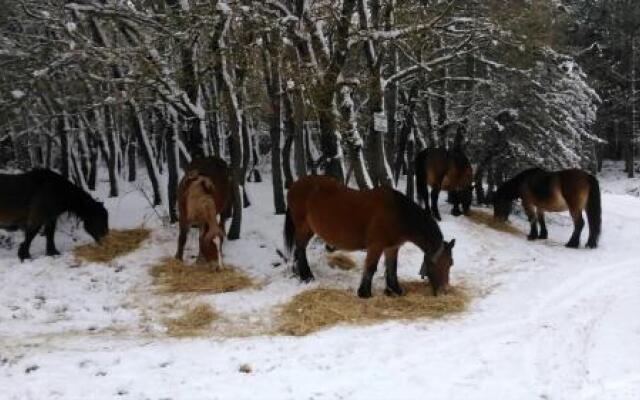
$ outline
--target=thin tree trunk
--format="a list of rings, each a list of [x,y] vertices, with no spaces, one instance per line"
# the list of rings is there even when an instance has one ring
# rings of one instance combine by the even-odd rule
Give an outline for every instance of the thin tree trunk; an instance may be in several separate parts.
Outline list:
[[[137,104],[134,100],[129,100],[128,102],[130,109],[131,128],[134,132],[138,141],[141,145],[141,151],[152,187],[153,195],[153,206],[157,206],[162,204],[162,198],[159,180],[159,174],[151,145],[143,123],[141,114]]]

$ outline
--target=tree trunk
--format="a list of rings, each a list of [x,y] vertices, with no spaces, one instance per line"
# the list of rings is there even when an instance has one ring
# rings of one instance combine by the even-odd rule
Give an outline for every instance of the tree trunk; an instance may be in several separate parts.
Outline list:
[[[62,113],[64,114],[58,118],[57,130],[60,143],[60,171],[62,176],[70,180],[69,160],[70,156],[70,151],[68,135],[68,131],[67,118],[66,113]]]
[[[130,137],[129,141],[127,154],[128,158],[128,182],[135,182],[137,173],[136,167],[137,163],[137,145],[135,137]]]
[[[342,100],[340,109],[345,126],[343,140],[347,152],[349,163],[349,167],[346,181],[347,185],[351,171],[354,174],[357,185],[360,189],[367,189],[373,187],[371,179],[366,169],[362,149],[363,142],[357,130],[357,124],[354,103],[352,97],[351,90],[348,86],[344,86],[341,90],[341,94]]]
[[[178,219],[176,208],[177,199],[178,177],[178,158],[178,142],[179,140],[178,135],[179,131],[177,113],[173,110],[169,125],[164,124],[164,130],[166,137],[167,165],[168,177],[168,205],[170,220],[171,223],[175,223]]]
[[[303,92],[301,87],[296,87],[293,92],[294,126],[295,131],[294,134],[294,162],[296,175],[298,179],[307,175],[305,146],[304,142],[305,138],[304,116],[305,110]]]
[[[142,120],[142,116],[137,104],[134,100],[128,100],[130,115],[131,128],[134,132],[138,141],[141,145],[142,154],[152,187],[153,195],[153,206],[157,206],[162,204],[162,198],[159,180],[159,174],[158,170],[150,142],[144,125]]]
[[[282,122],[282,87],[280,65],[279,43],[275,43],[273,39],[267,35],[264,35],[264,39],[267,45],[263,52],[263,59],[265,74],[267,81],[268,95],[271,103],[270,124],[271,153],[272,183],[275,213],[283,215],[286,211],[286,206],[284,196],[284,190],[282,177],[281,152]]]

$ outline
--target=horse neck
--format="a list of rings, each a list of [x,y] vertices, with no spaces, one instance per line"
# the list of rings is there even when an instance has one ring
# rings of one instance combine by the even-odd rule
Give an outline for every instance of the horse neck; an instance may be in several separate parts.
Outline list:
[[[432,217],[432,216],[418,206],[412,203],[410,207],[415,208],[415,212],[405,214],[405,226],[411,227],[410,230],[410,240],[424,252],[432,254],[439,249],[443,241],[443,235],[437,223]]]
[[[64,211],[68,211],[71,212],[79,217],[84,221],[91,213],[92,206],[94,201],[89,195],[82,190],[72,185],[65,189],[68,191],[66,206]]]

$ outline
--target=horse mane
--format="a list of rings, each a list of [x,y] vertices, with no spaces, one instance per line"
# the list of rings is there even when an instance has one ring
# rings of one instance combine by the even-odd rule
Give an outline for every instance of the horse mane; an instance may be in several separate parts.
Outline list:
[[[514,200],[520,196],[519,189],[523,181],[525,180],[533,174],[543,172],[546,170],[538,167],[533,167],[520,172],[513,177],[502,184],[497,190],[495,194],[496,199],[509,200],[509,201]]]
[[[437,223],[433,218],[430,213],[425,210],[402,193],[394,189],[390,189],[394,200],[397,205],[397,210],[400,215],[400,218],[404,227],[411,235],[424,236],[428,243],[424,244],[431,246],[434,252],[443,240],[443,235]]]
[[[95,212],[96,208],[100,203],[93,199],[91,195],[59,174],[47,169],[38,168],[27,172],[38,183],[40,187],[44,187],[48,186],[52,188],[50,195],[52,195],[51,201],[58,202],[56,205],[64,211],[69,211],[84,220],[91,217]]]

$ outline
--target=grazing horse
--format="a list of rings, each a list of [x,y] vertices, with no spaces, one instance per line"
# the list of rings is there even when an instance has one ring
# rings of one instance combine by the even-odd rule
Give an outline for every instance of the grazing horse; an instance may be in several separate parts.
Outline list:
[[[429,210],[429,199],[428,186],[432,187],[431,198],[431,211],[435,219],[441,220],[438,208],[438,199],[440,191],[444,190],[450,193],[453,204],[452,215],[457,216],[461,215],[460,206],[462,207],[464,215],[468,215],[472,199],[472,188],[473,172],[470,162],[462,150],[458,148],[450,150],[439,148],[427,148],[418,153],[415,162],[416,187],[419,199],[424,202],[425,208]]]
[[[35,169],[28,172],[19,174],[0,174],[0,228],[11,230],[23,229],[25,233],[25,241],[19,245],[18,255],[21,261],[31,258],[29,250],[32,241],[43,226],[46,239],[46,255],[51,256],[60,254],[56,248],[54,238],[57,220],[60,215],[65,212],[73,213],[83,221],[86,232],[98,242],[108,233],[108,213],[103,204],[95,200],[87,193],[57,173],[43,169]]]
[[[220,217],[220,228],[225,231],[225,224],[228,218],[231,216],[233,203],[232,200],[232,174],[230,169],[227,164],[223,159],[216,156],[209,156],[211,157],[195,158],[186,168],[187,173],[196,170],[198,174],[208,177],[212,182],[215,188],[214,194],[214,198],[216,205],[216,210]]]
[[[371,284],[380,257],[384,252],[386,271],[386,295],[402,295],[402,290],[397,279],[397,258],[399,249],[407,240],[418,246],[425,253],[421,273],[422,277],[428,276],[435,295],[448,292],[449,272],[453,263],[452,252],[455,240],[446,243],[436,221],[427,212],[401,193],[390,188],[382,187],[361,191],[350,189],[332,178],[324,176],[307,176],[294,183],[290,188],[287,195],[288,202],[284,230],[285,247],[290,254],[295,244],[294,253],[297,271],[302,281],[307,282],[313,279],[306,255],[307,244],[315,234],[322,238],[331,247],[348,251],[367,250],[363,275],[358,291],[358,297],[371,297]]]
[[[580,237],[584,224],[582,213],[585,209],[589,225],[589,236],[585,247],[596,248],[601,229],[601,198],[599,184],[595,177],[579,169],[568,169],[554,172],[550,172],[539,168],[531,168],[520,173],[499,187],[494,198],[494,215],[497,219],[506,221],[512,210],[512,201],[521,197],[523,207],[531,224],[531,229],[528,236],[528,240],[546,239],[548,234],[544,218],[544,212],[559,212],[569,210],[574,223],[574,231],[566,246],[572,248],[579,247]],[[538,233],[537,223],[541,225]]]
[[[199,170],[191,170],[182,179],[178,188],[178,202],[179,232],[177,253],[175,257],[179,260],[183,260],[183,254],[188,232],[191,227],[196,227],[200,230],[199,243],[199,261],[214,262],[222,266],[221,248],[224,232],[220,227],[216,218],[217,212],[215,197],[217,189],[211,179],[199,174]]]

